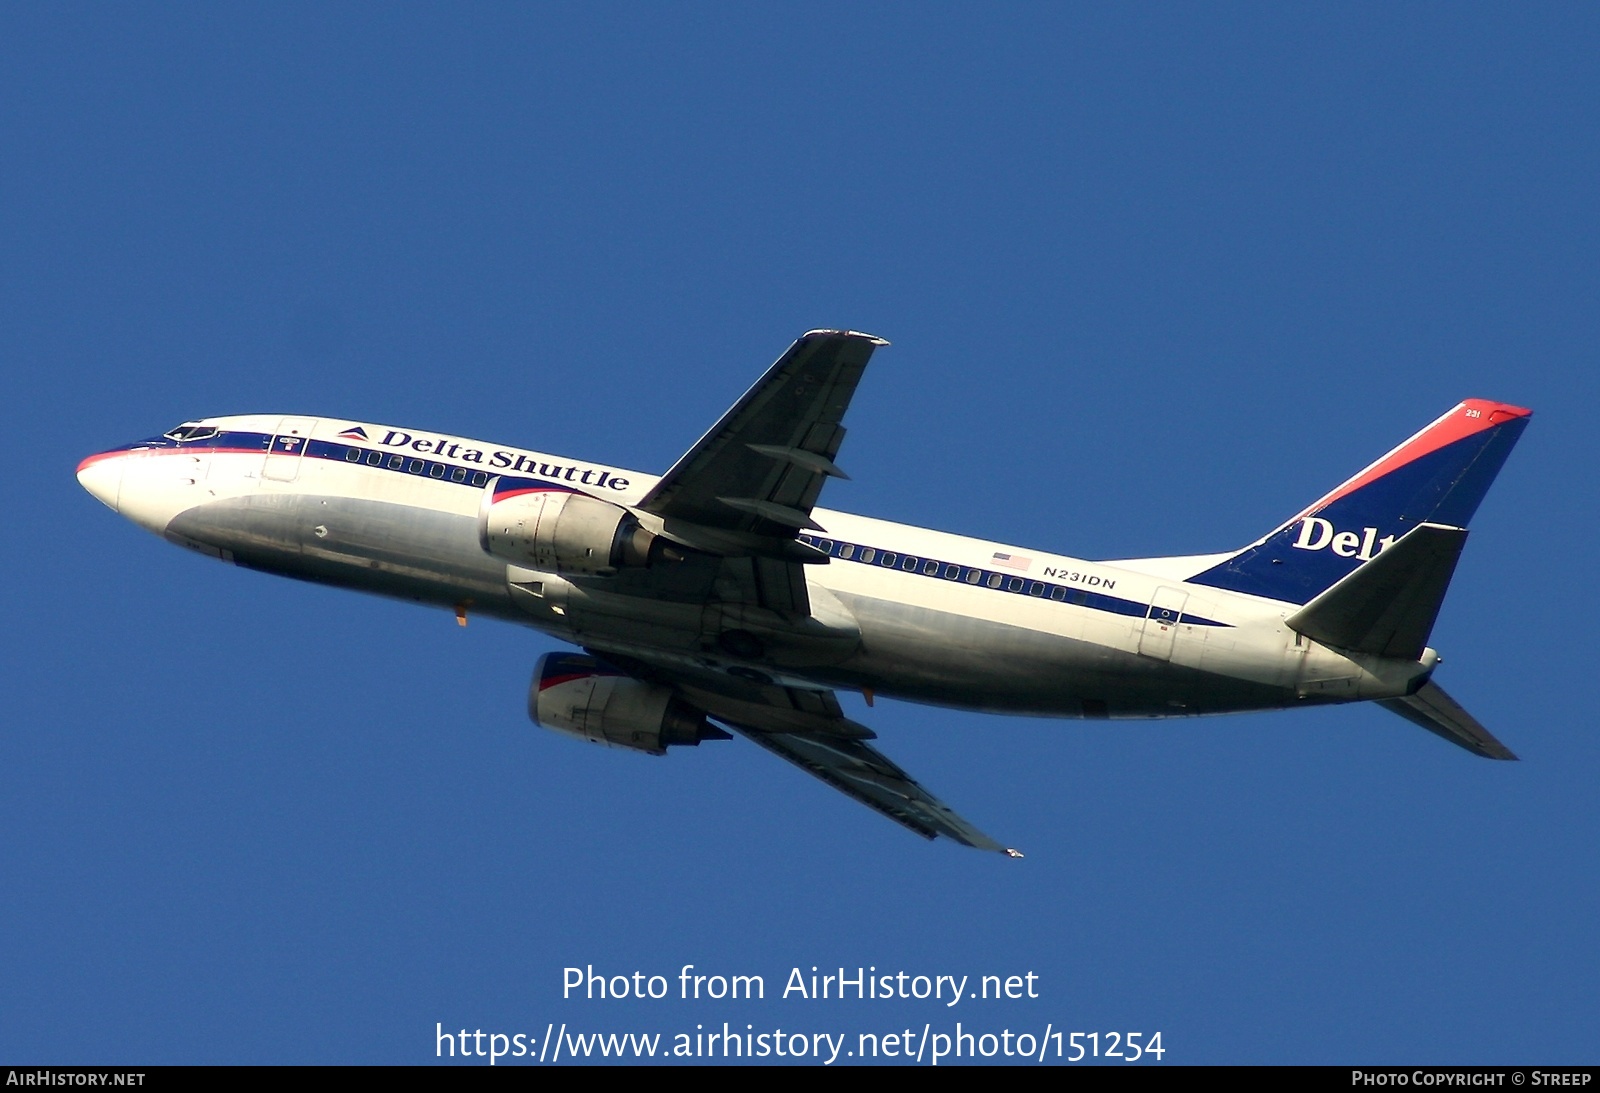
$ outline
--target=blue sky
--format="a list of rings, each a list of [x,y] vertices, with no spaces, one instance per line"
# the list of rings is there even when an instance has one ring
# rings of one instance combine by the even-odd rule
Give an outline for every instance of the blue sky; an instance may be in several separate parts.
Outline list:
[[[0,1062],[431,1062],[436,1029],[694,1032],[696,1027],[839,1031],[1162,1031],[1167,1062],[1593,1062],[1600,1011],[1592,633],[1570,597],[1592,571],[1600,13],[1582,5],[1104,6],[549,6],[166,5],[156,9],[9,7],[0,16],[0,358],[5,370],[7,626],[0,641],[10,712],[0,736]],[[539,633],[234,570],[166,545],[99,506],[71,477],[81,456],[206,414],[281,412],[392,422],[660,472],[802,331],[847,326],[889,337],[858,393],[829,506],[1093,559],[1222,550],[1252,539],[1465,396],[1531,405],[1537,416],[1483,507],[1436,632],[1441,682],[1524,759],[1482,762],[1371,706],[1123,725],[1012,719],[847,699],[897,761],[982,828],[1029,854],[1022,863],[915,838],[740,740],[657,760],[582,746],[529,724],[522,705],[533,660],[559,645]],[[963,1004],[777,999],[791,967],[1037,977],[1039,998]],[[675,975],[684,966],[767,978],[765,1002],[562,1000],[563,967]]]

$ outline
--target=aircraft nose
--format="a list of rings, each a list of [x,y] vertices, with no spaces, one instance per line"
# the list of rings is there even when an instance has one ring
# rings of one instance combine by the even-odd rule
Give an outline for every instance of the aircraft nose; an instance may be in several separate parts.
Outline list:
[[[119,511],[120,495],[124,465],[124,459],[119,457],[120,453],[102,453],[85,458],[77,468],[77,478],[84,489],[97,499],[115,511]]]

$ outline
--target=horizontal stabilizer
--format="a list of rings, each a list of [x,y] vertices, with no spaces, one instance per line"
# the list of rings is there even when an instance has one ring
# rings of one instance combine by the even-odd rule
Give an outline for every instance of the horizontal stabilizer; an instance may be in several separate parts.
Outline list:
[[[1414,695],[1379,702],[1380,705],[1455,744],[1484,757],[1503,760],[1517,760],[1516,756],[1437,685],[1429,681]]]
[[[1468,533],[1466,529],[1423,523],[1321,594],[1285,621],[1292,629],[1326,645],[1386,657],[1414,660],[1422,656]]]

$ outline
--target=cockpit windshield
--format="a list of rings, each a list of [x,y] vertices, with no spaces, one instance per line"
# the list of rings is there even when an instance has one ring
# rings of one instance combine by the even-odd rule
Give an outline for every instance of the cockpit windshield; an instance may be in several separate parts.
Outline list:
[[[193,422],[187,422],[163,434],[166,438],[182,443],[205,439],[216,436],[218,431],[215,426]]]

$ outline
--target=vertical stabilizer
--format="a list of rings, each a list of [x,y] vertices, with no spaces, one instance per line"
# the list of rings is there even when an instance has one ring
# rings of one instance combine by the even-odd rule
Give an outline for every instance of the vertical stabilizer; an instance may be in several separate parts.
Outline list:
[[[1298,604],[1308,603],[1424,523],[1464,529],[1529,420],[1530,410],[1485,400],[1468,399],[1257,542],[1189,580],[1196,583]]]

